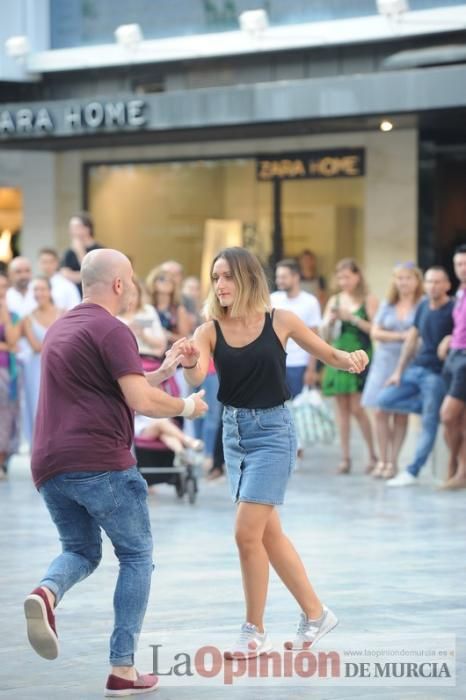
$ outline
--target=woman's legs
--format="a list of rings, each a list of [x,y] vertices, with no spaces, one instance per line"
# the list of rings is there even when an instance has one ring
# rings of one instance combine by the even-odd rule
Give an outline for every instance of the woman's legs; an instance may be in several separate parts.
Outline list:
[[[350,395],[336,395],[337,415],[343,462],[349,464],[350,460]]]
[[[184,447],[190,447],[196,449],[199,442],[193,438],[184,434],[180,428],[169,419],[155,419],[152,423],[145,427],[141,434],[142,436],[154,439],[159,439],[166,444],[169,449],[176,453],[180,453]]]
[[[282,531],[280,519],[277,510],[274,508],[267,521],[262,540],[270,562],[278,575],[296,600],[307,617],[313,619],[319,618],[323,611],[322,606],[308,578],[303,564],[291,541]]]
[[[390,461],[390,448],[392,441],[391,416],[394,415],[380,409],[376,409],[375,413],[377,438],[379,450],[379,460],[384,463]]]
[[[370,421],[366,411],[361,405],[360,401],[361,397],[360,393],[350,394],[350,407],[351,413],[357,420],[368,449],[371,462],[375,462],[377,458],[375,454],[375,449],[373,440],[372,429]]]
[[[235,537],[239,552],[246,607],[246,621],[255,625],[259,632],[264,632],[263,619],[269,579],[269,558],[263,540],[264,532],[269,518],[273,510],[273,506],[246,502],[242,502],[238,505],[235,528]]]
[[[408,426],[409,414],[393,414],[393,426],[391,452],[391,461],[397,469],[399,455],[405,440]]]

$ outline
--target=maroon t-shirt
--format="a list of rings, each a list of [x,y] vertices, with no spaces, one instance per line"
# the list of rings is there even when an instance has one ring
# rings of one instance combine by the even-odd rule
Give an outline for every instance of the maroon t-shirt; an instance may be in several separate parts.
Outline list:
[[[124,375],[143,373],[136,340],[129,328],[97,304],[83,303],[70,311],[51,326],[45,337],[41,359],[41,382],[31,461],[33,479],[37,488],[48,479],[62,472],[123,470],[135,464],[135,459],[130,450],[134,438],[133,413],[125,400],[117,380]]]

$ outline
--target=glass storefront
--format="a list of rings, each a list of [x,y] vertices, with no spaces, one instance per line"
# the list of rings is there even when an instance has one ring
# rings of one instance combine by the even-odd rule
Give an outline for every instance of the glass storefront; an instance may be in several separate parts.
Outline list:
[[[114,42],[114,31],[118,25],[130,23],[140,23],[145,39],[238,30],[238,16],[244,11],[255,9],[266,9],[272,26],[318,21],[335,20],[377,14],[376,0],[286,0],[190,0],[105,0],[51,0],[51,48],[55,49]],[[413,10],[429,9],[463,4],[465,0],[410,0],[409,6]]]
[[[159,261],[175,258],[182,263],[187,274],[200,275],[203,252],[209,245],[209,222],[224,222],[226,232],[239,226],[245,243],[267,264],[272,253],[274,209],[273,183],[258,181],[256,177],[256,160],[252,158],[236,158],[172,162],[168,163],[90,164],[86,166],[87,205],[95,220],[97,236],[102,244],[120,249],[130,256],[138,275],[143,276]],[[351,254],[363,262],[364,239],[364,177],[324,180],[285,181],[281,187],[281,206],[284,255],[295,256],[305,249],[312,249],[317,255],[320,272],[329,277],[337,259]]]

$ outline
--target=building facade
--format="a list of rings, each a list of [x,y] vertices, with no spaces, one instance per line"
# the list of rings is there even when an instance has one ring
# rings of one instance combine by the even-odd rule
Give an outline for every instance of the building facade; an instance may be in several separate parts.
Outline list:
[[[401,260],[418,260],[422,265],[448,261],[453,245],[466,237],[466,208],[463,195],[466,178],[466,91],[466,54],[461,47],[466,31],[466,4],[410,0],[410,12],[392,16],[377,15],[376,2],[306,1],[171,1],[152,5],[136,0],[126,3],[95,2],[40,0],[24,4],[26,17],[12,11],[0,38],[27,37],[27,48],[19,60],[3,55],[0,70],[0,229],[19,233],[19,249],[33,258],[44,244],[63,249],[67,244],[67,222],[72,213],[85,207],[94,215],[98,241],[128,253],[141,277],[161,259],[178,258],[190,274],[200,274],[203,255],[219,240],[238,240],[255,250],[265,262],[309,248],[316,252],[321,272],[329,277],[337,259],[351,254],[363,263],[373,291],[383,295],[391,266]],[[240,31],[241,14],[251,8],[265,12],[248,18]],[[121,25],[127,42],[115,43],[112,32]]]

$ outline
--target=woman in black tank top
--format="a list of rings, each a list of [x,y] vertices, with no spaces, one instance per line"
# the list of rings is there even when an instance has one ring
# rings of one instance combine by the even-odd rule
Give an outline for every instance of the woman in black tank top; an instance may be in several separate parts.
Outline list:
[[[270,299],[266,279],[259,261],[244,248],[227,248],[217,255],[211,266],[211,289],[207,303],[208,316],[213,319],[196,329],[193,341],[185,342],[182,361],[188,383],[198,387],[206,377],[211,354],[214,359],[220,383],[218,397],[224,405],[223,422],[223,438],[225,457],[233,500],[238,504],[236,518],[236,540],[239,551],[246,604],[246,618],[237,641],[228,655],[243,654],[250,657],[269,651],[272,647],[263,627],[263,620],[270,563],[296,599],[302,611],[296,638],[289,648],[303,648],[305,644],[316,641],[337,624],[337,618],[319,599],[312,588],[298,554],[282,530],[277,508],[283,501],[286,485],[296,457],[296,438],[291,414],[284,404],[289,397],[285,380],[286,341],[290,338],[323,362],[342,370],[358,373],[365,369],[368,359],[364,351],[349,353],[335,349],[319,338],[294,313],[283,310],[270,310]]]

